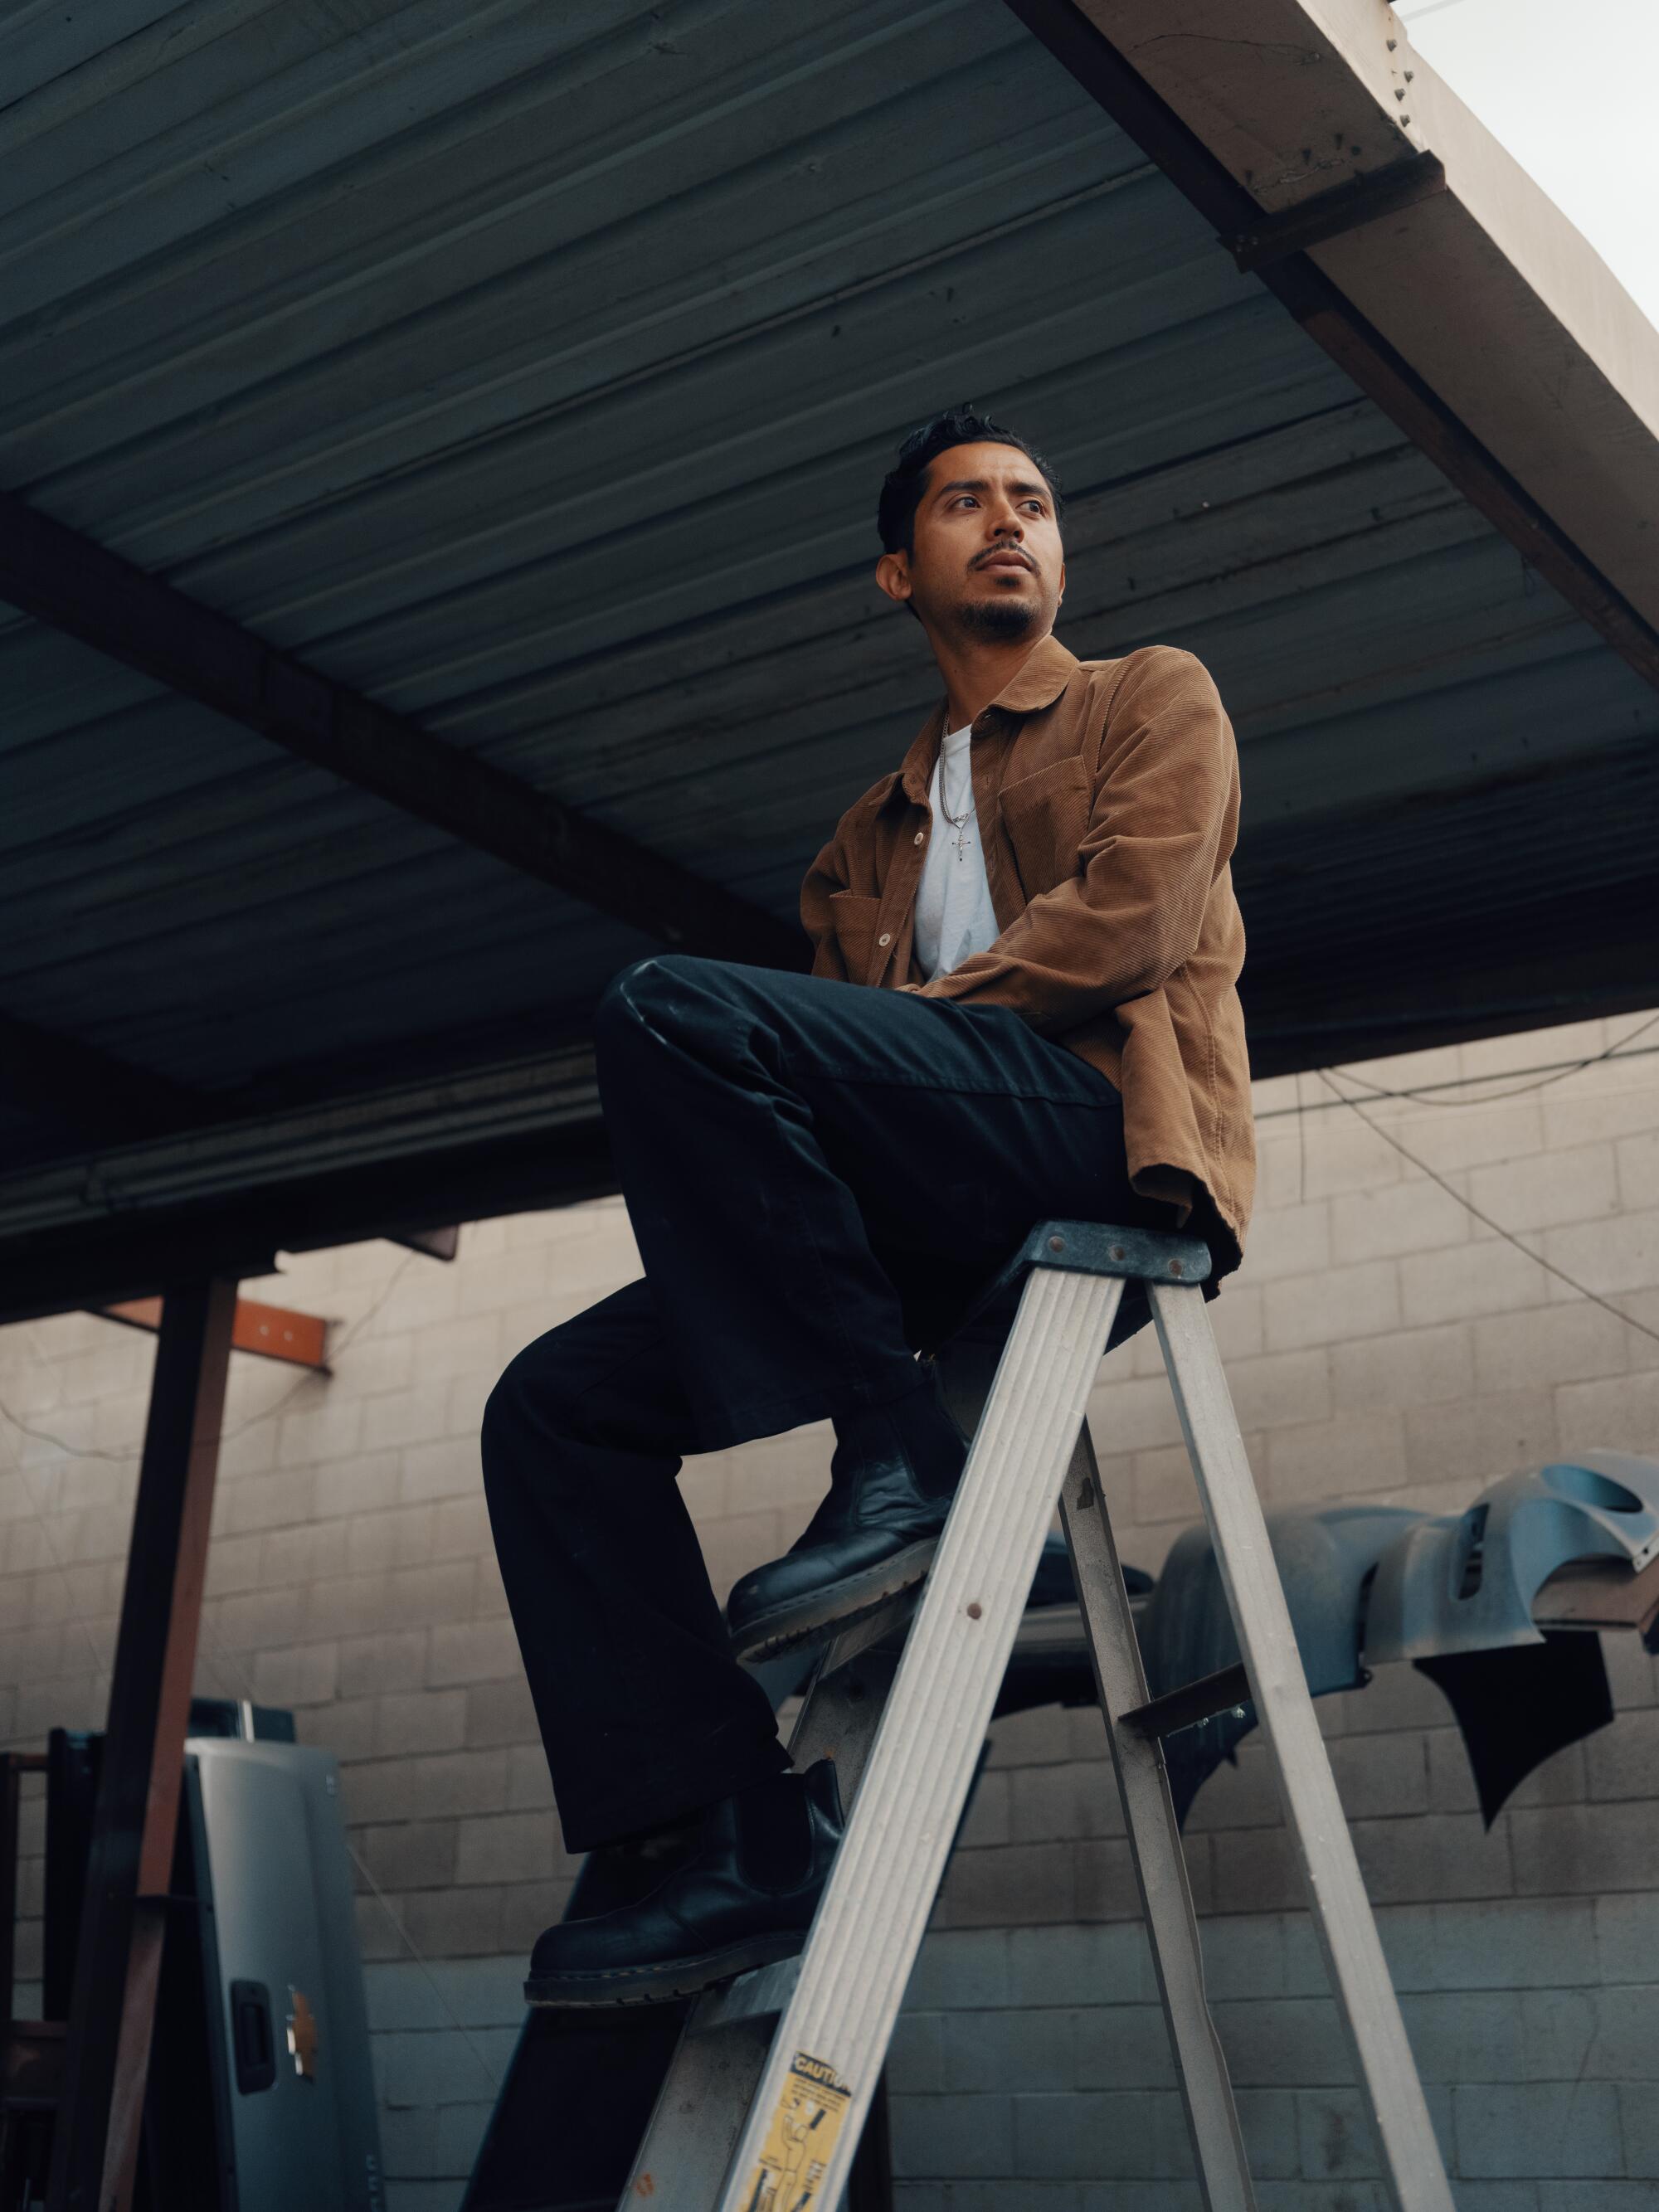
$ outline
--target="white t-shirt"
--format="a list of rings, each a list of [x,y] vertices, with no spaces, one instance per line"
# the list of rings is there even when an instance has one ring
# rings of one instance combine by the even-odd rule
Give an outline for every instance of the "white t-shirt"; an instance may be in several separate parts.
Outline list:
[[[945,735],[929,789],[933,823],[915,912],[915,955],[927,981],[951,971],[973,954],[989,946],[1000,933],[991,900],[974,805],[969,752],[972,731],[970,725]],[[952,815],[967,819],[957,825],[946,819],[940,791]]]

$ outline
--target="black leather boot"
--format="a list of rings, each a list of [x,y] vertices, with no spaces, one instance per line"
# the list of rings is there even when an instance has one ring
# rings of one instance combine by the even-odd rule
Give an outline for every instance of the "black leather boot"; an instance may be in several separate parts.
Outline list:
[[[592,2006],[671,2002],[741,1972],[793,1955],[802,1948],[842,1831],[843,1817],[832,1762],[823,1759],[804,1772],[777,1774],[707,1809],[696,1850],[644,1899],[597,1917],[566,1921],[546,1930],[535,1945],[524,1993],[531,2005]]]
[[[735,1656],[751,1659],[769,1656],[871,1612],[927,1573],[967,1455],[968,1441],[945,1407],[928,1369],[915,1390],[899,1400],[837,1422],[830,1490],[790,1553],[742,1577],[731,1592],[726,1612]]]

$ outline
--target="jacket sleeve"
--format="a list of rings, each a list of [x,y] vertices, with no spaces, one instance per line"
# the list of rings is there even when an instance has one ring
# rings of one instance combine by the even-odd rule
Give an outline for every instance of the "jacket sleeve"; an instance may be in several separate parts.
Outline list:
[[[799,901],[800,923],[814,945],[811,975],[841,981],[848,980],[833,924],[830,899],[834,893],[848,886],[842,846],[841,825],[821,850],[803,880]]]
[[[1236,841],[1239,791],[1236,743],[1213,682],[1194,655],[1172,648],[1153,647],[1133,656],[1108,705],[1090,811],[1076,874],[1037,896],[990,947],[923,987],[921,994],[1014,1010],[1042,1034],[1057,1034],[1161,986],[1195,949],[1209,893]]]

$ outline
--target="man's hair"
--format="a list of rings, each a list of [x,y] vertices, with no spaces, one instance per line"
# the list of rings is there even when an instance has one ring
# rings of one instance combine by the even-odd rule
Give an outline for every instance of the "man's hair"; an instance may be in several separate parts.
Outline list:
[[[878,528],[884,551],[914,550],[914,522],[926,485],[928,467],[938,454],[958,445],[998,442],[1024,453],[1042,475],[1053,495],[1056,522],[1064,510],[1060,487],[1048,464],[1024,440],[965,403],[937,415],[903,440],[894,467],[884,480],[878,511]]]

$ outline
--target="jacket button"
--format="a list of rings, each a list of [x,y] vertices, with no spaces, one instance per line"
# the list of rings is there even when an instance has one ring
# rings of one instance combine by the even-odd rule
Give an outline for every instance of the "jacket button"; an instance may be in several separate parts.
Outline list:
[[[919,831],[915,835],[914,842],[917,847],[922,845],[925,841],[925,831]]]
[[[882,933],[878,940],[878,945],[885,946],[891,942],[891,933]]]

